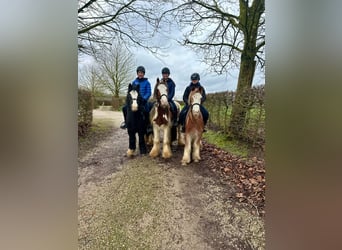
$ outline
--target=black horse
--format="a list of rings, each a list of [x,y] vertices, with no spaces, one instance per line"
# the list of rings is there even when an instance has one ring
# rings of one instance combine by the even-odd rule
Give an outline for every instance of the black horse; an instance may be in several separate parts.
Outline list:
[[[139,148],[140,154],[146,154],[147,150],[145,141],[144,136],[146,133],[146,119],[144,113],[145,111],[144,100],[140,94],[139,89],[140,86],[138,85],[129,84],[128,91],[126,99],[127,109],[127,119],[126,117],[128,136],[129,134],[129,148],[127,152],[127,156],[133,156],[135,152],[136,148],[136,133],[138,133],[139,141]]]

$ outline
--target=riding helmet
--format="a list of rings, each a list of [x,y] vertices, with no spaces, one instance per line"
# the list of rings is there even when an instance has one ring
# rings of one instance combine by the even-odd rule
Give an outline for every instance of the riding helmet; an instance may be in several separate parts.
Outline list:
[[[170,74],[170,72],[169,68],[165,67],[162,69],[162,74]]]
[[[191,80],[200,80],[200,75],[197,73],[193,73],[191,76]]]
[[[145,75],[145,68],[142,66],[138,66],[136,70],[137,73],[140,71],[144,73]]]

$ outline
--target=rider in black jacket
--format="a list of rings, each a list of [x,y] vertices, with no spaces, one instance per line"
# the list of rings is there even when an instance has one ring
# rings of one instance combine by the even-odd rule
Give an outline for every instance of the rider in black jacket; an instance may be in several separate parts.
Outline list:
[[[193,73],[190,78],[191,82],[187,87],[184,92],[183,96],[183,100],[185,104],[185,105],[181,111],[179,117],[179,122],[182,126],[182,132],[186,131],[185,130],[185,120],[189,107],[188,99],[192,88],[197,87],[202,87],[203,89],[202,97],[201,102],[200,109],[203,117],[204,123],[205,126],[208,120],[209,116],[209,115],[208,111],[204,108],[202,104],[206,99],[206,95],[204,87],[200,84],[199,79],[200,81],[200,77],[198,73]]]

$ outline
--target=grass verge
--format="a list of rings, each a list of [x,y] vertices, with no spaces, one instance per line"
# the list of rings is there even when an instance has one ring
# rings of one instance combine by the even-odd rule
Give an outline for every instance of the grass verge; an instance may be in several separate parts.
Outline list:
[[[225,134],[221,132],[217,132],[210,130],[209,130],[205,133],[203,133],[203,137],[208,143],[213,144],[222,149],[232,154],[245,158],[247,157],[249,152],[248,147],[248,146],[243,144],[239,141],[232,139],[234,140],[229,140]]]
[[[93,149],[99,143],[103,140],[111,133],[113,129],[113,125],[111,121],[110,120],[102,119],[94,119],[92,125],[89,130],[87,134],[83,137],[78,136],[78,151],[79,157],[81,157],[87,153],[88,151]]]

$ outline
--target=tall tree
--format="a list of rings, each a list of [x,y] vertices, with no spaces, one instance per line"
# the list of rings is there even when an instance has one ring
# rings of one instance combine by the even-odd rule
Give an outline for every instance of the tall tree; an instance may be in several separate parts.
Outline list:
[[[97,62],[102,73],[101,81],[103,86],[108,90],[116,97],[123,93],[131,79],[134,71],[134,58],[132,54],[119,43],[116,43],[112,46],[103,46],[101,50],[93,54]]]
[[[165,12],[164,15],[166,18],[169,14],[176,19],[185,32],[184,37],[183,44],[191,47],[199,53],[203,53],[203,59],[213,71],[221,74],[228,71],[233,67],[239,67],[239,74],[235,100],[234,100],[229,129],[233,136],[239,136],[243,128],[246,116],[248,95],[244,94],[251,88],[257,64],[262,68],[264,67],[265,23],[265,0],[227,0],[196,0],[186,1],[176,7]]]
[[[100,97],[104,95],[104,90],[99,69],[96,65],[86,65],[80,70],[79,75],[79,86],[87,90],[91,93],[92,106],[94,109],[94,105],[97,97]]]
[[[93,54],[94,48],[98,48],[102,45],[111,45],[113,42],[113,38],[119,39],[127,46],[139,46],[154,52],[157,46],[152,39],[154,33],[158,18],[157,14],[161,3],[157,1],[131,0],[78,0],[78,45],[79,51],[88,54]]]

